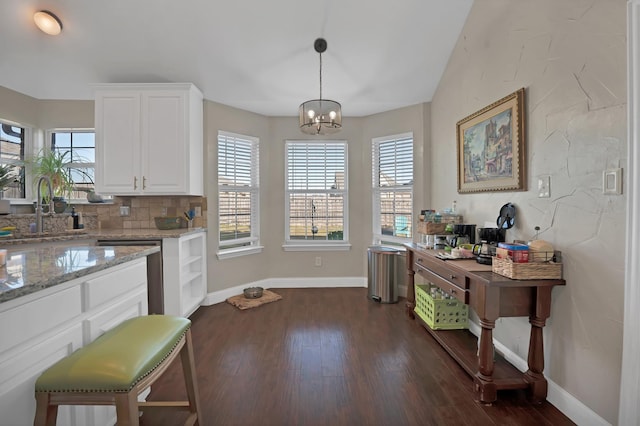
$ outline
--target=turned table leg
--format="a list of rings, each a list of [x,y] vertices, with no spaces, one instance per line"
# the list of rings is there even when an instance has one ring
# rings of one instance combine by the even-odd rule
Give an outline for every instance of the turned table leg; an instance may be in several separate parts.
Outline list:
[[[541,402],[545,400],[547,395],[547,381],[543,375],[544,365],[543,336],[543,328],[546,322],[542,319],[530,317],[531,329],[528,357],[528,369],[524,376],[524,380],[529,383],[529,396],[532,402]]]
[[[494,353],[492,331],[495,326],[495,321],[485,320],[480,319],[480,324],[482,328],[479,341],[478,366],[478,371],[475,376],[474,381],[474,386],[476,394],[480,402],[488,403],[497,400],[497,387],[493,381],[494,363]]]
[[[415,272],[413,269],[413,250],[407,250],[406,253],[407,277],[406,282],[407,287],[407,291],[405,307],[405,313],[410,319],[414,319],[415,317],[414,311],[415,307],[415,285],[414,281],[415,277]]]
[[[531,327],[528,357],[528,370],[524,375],[524,379],[529,385],[529,396],[532,402],[541,402],[546,400],[548,384],[543,374],[544,366],[543,331],[546,320],[550,315],[551,287],[539,287],[536,292],[536,306],[535,313],[531,315],[529,320]]]

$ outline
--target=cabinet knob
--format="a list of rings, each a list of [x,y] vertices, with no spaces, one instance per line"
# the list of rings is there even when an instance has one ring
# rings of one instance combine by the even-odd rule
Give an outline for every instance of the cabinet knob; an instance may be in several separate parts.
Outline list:
[[[452,274],[448,276],[450,277],[449,278],[452,280],[456,279],[456,276]]]
[[[450,289],[450,291],[452,294],[456,294],[456,290],[454,289]]]

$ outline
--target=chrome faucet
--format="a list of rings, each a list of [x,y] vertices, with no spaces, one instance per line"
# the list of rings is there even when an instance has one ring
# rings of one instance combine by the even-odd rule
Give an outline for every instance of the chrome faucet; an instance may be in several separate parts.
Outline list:
[[[46,176],[41,176],[38,181],[37,188],[37,201],[35,215],[36,213],[36,233],[42,233],[44,227],[43,225],[44,219],[42,216],[42,199],[41,190],[42,182],[45,181],[47,186],[49,199],[50,201],[49,209],[50,215],[53,211],[53,194],[51,182],[50,178]]]

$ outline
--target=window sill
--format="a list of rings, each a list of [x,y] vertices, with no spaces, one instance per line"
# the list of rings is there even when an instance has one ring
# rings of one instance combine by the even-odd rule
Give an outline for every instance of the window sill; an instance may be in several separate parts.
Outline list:
[[[282,246],[284,251],[288,252],[299,251],[299,252],[306,251],[349,251],[352,245],[347,242],[333,243],[321,242],[316,243],[286,243]]]
[[[262,252],[264,248],[263,246],[252,246],[250,247],[246,247],[230,249],[225,249],[217,251],[216,255],[219,260],[234,258],[248,255],[257,254]]]

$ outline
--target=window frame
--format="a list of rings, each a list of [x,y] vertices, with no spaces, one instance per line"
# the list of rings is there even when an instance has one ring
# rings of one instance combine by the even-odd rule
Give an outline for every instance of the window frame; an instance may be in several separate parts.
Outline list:
[[[260,190],[259,159],[260,143],[259,138],[220,130],[218,133],[216,153],[216,165],[218,210],[217,214],[218,232],[217,231],[218,250],[216,253],[218,259],[224,259],[259,253],[263,250],[260,239]],[[250,203],[250,225],[251,233],[250,237],[235,238],[231,240],[221,240],[220,235],[221,221],[220,194],[224,187],[226,191],[237,192],[250,192],[252,199]],[[230,138],[250,144],[250,148],[251,156],[250,161],[251,165],[249,170],[251,186],[222,184],[220,181],[220,151],[221,137],[226,138]],[[238,247],[237,244],[247,244]]]
[[[284,193],[285,203],[284,207],[285,211],[284,224],[284,242],[283,246],[284,251],[345,251],[350,250],[351,246],[349,239],[349,189],[348,166],[348,142],[345,140],[292,140],[285,140],[284,155]],[[331,240],[327,239],[317,240],[310,240],[306,239],[302,240],[291,239],[290,234],[290,195],[294,193],[314,193],[323,194],[340,193],[343,198],[343,206],[342,217],[343,231],[342,240]],[[326,189],[289,189],[289,167],[290,169],[289,146],[297,144],[316,145],[341,144],[344,149],[343,167],[344,181],[344,188]]]
[[[94,144],[93,148],[94,152],[94,160],[96,147],[95,144],[95,128],[54,128],[52,129],[48,129],[45,133],[46,137],[45,141],[46,141],[44,149],[46,149],[50,151],[54,149],[54,134],[61,133],[92,133],[94,136]],[[94,171],[92,179],[93,181],[93,189],[95,192],[95,162],[72,162],[68,163],[67,170],[75,169],[90,168]],[[75,204],[88,203],[88,199],[84,198],[71,198],[68,202]],[[103,196],[103,200],[111,200],[112,196]],[[73,160],[73,150],[71,159]],[[76,193],[80,191],[72,191]],[[60,150],[60,148],[56,148],[55,149]]]
[[[1,119],[0,117],[0,125],[4,124],[9,126],[21,128],[24,131],[21,150],[22,152],[22,158],[17,160],[5,159],[0,158],[0,163],[5,164],[10,164],[22,167],[23,171],[22,181],[24,186],[21,190],[25,196],[23,197],[13,198],[7,197],[6,200],[11,200],[12,204],[16,204],[27,203],[27,202],[33,191],[31,189],[31,180],[28,168],[27,160],[33,152],[33,128],[29,126],[9,120]]]
[[[413,132],[405,132],[405,133],[373,138],[371,151],[372,155],[372,240],[373,244],[400,245],[412,242],[415,234],[414,220],[415,202],[414,190],[415,180],[415,141]],[[411,185],[404,184],[400,185],[381,186],[379,180],[380,173],[378,160],[380,156],[380,145],[384,143],[401,141],[411,139],[412,154],[411,161]],[[411,214],[408,222],[411,226],[410,236],[404,237],[382,234],[381,211],[381,200],[380,195],[384,192],[402,193],[409,192],[411,196]]]

